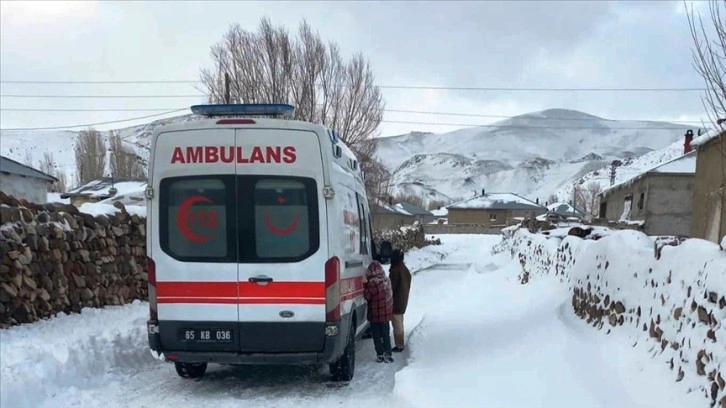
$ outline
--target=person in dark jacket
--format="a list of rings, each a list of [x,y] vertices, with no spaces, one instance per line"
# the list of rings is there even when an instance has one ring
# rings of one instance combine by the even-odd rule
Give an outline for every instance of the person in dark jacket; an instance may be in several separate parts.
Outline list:
[[[400,352],[404,350],[404,315],[407,308],[411,284],[411,274],[404,262],[404,253],[399,249],[394,249],[391,255],[391,266],[389,270],[389,277],[391,284],[393,295],[393,306],[392,319],[395,347],[392,352]]]
[[[367,270],[365,287],[364,288],[364,297],[368,303],[368,320],[370,323],[374,345],[377,356],[377,362],[384,362],[388,363],[393,362],[391,354],[390,322],[392,318],[393,304],[393,296],[389,278],[386,276],[382,266],[379,262],[375,261],[369,265]]]

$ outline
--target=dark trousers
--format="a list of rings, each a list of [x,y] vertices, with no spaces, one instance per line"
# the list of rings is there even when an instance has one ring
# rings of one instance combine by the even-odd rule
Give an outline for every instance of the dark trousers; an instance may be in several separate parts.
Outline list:
[[[387,355],[391,355],[392,350],[391,350],[390,327],[389,322],[384,322],[382,323],[370,323],[372,336],[376,353],[379,356]]]

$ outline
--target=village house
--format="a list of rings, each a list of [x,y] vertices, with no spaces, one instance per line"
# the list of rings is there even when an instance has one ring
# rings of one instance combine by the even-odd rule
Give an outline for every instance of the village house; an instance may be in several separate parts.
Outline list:
[[[511,225],[522,219],[547,213],[547,208],[537,203],[512,193],[487,193],[482,189],[482,194],[472,198],[447,206],[448,214],[448,224],[472,224],[487,225],[491,227],[503,227]]]
[[[693,192],[693,212],[690,233],[691,237],[706,239],[718,243],[726,233],[726,184],[726,132],[718,133],[714,131],[701,136],[693,140],[692,145],[696,148],[697,154]]]
[[[416,220],[415,216],[399,208],[387,204],[383,202],[377,202],[372,204],[370,209],[372,221],[372,227],[374,231],[394,230],[405,225],[412,225]]]
[[[61,194],[61,199],[70,199],[71,204],[78,207],[85,203],[94,203],[104,201],[108,202],[113,197],[134,193],[141,196],[146,188],[147,179],[135,179],[119,178],[103,177],[87,183],[66,193]],[[143,199],[138,205],[144,205]]]
[[[412,204],[405,202],[396,204],[394,207],[398,210],[401,210],[406,213],[414,216],[415,220],[421,223],[432,223],[435,219],[434,215],[429,211],[425,209]]]
[[[687,236],[690,232],[696,159],[696,153],[687,145],[684,149],[684,155],[649,170],[619,184],[609,187],[599,194],[600,205],[599,217],[608,221],[637,222],[642,224],[643,232],[649,235],[674,235]]]
[[[47,203],[47,199],[48,185],[57,182],[57,178],[33,168],[10,159],[6,157],[0,156],[0,191],[19,200],[24,199],[30,202],[40,204]]]

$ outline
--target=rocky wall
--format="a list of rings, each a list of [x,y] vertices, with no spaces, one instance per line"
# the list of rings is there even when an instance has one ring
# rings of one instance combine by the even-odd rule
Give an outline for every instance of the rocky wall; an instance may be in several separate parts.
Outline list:
[[[145,221],[143,217],[129,214],[121,203],[115,205],[117,213],[109,215],[93,215],[79,212],[75,206],[54,204],[37,205],[19,201],[0,192],[0,323],[0,328],[36,321],[60,313],[80,312],[83,307],[100,307],[125,304],[137,299],[146,300],[148,295],[145,250]]]
[[[673,237],[656,238],[634,231],[621,231],[599,240],[586,240],[573,236],[562,238],[533,234],[523,229],[506,231],[505,239],[512,254],[522,265],[521,281],[526,284],[530,279],[553,277],[568,285],[572,293],[571,303],[575,314],[596,328],[608,332],[620,327],[633,332],[634,346],[639,343],[648,344],[654,358],[659,358],[674,371],[674,382],[686,381],[689,388],[701,392],[712,407],[726,408],[726,253],[717,245],[706,241]]]

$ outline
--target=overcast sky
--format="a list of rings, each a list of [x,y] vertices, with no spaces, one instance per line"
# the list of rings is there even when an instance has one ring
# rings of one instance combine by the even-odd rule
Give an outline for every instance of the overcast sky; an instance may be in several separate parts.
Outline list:
[[[12,81],[198,80],[200,67],[211,66],[209,50],[232,22],[254,31],[264,15],[294,31],[303,17],[325,38],[337,42],[346,56],[361,51],[370,59],[379,85],[542,88],[547,87],[689,88],[705,86],[693,67],[691,52],[692,42],[682,1],[574,2],[411,2],[229,2],[109,2],[59,3],[3,1],[0,5],[0,80]],[[514,92],[382,89],[388,109],[509,116],[551,108],[571,108],[611,119],[690,120],[706,119],[699,92]],[[2,84],[0,128],[7,128],[75,125],[132,118],[159,112],[18,112],[5,109],[143,108],[148,109],[185,108],[204,99],[199,97],[115,99],[17,98],[6,95],[185,95],[200,93],[192,84],[95,85]],[[383,137],[415,131],[443,132],[461,128],[463,124],[486,124],[499,119],[387,112],[383,121],[433,122],[439,125],[383,123],[380,130]],[[151,121],[145,119],[97,128],[117,128]]]

